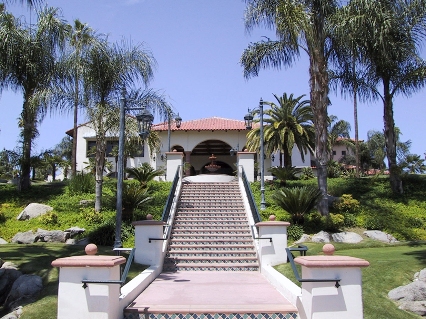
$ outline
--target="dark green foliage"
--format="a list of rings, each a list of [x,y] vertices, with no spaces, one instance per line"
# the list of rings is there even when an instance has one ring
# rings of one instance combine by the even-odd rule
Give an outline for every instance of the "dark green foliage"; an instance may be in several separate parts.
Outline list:
[[[126,172],[129,174],[129,178],[133,178],[137,180],[141,185],[142,187],[146,187],[146,185],[156,177],[159,176],[164,175],[164,170],[156,170],[148,163],[143,163],[140,167],[134,168],[126,168]]]
[[[313,210],[321,198],[321,193],[318,188],[305,186],[306,187],[301,187],[285,188],[277,191],[273,194],[272,198],[279,206],[285,210],[291,215],[293,223],[298,224],[303,224],[304,216]]]
[[[327,177],[330,178],[336,178],[340,177],[342,173],[342,169],[341,164],[338,163],[338,162],[331,160],[327,162]]]
[[[282,185],[285,185],[286,181],[290,180],[294,180],[298,179],[297,176],[301,171],[301,170],[293,166],[291,167],[273,167],[269,169],[269,172],[279,180]]]
[[[300,225],[289,225],[291,226],[287,227],[287,233],[288,239],[292,241],[296,241],[300,239],[304,232],[304,230],[302,226]]]
[[[95,191],[95,177],[91,174],[86,174],[82,172],[75,175],[75,176],[71,178],[68,184],[67,191],[72,195],[77,194],[94,193]]]
[[[314,179],[315,177],[315,175],[311,167],[304,167],[301,172],[300,179],[305,180]]]
[[[141,185],[133,183],[125,183],[123,186],[122,198],[123,212],[122,219],[130,222],[133,218],[133,213],[135,209],[145,204],[151,200],[149,188],[143,187]]]
[[[53,226],[58,224],[58,217],[57,213],[56,213],[52,211],[52,212],[47,213],[41,216],[40,217],[40,222],[46,225],[51,225]]]

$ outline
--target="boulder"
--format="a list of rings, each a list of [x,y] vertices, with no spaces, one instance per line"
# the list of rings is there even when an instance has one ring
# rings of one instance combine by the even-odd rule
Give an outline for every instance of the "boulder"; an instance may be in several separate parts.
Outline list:
[[[59,230],[55,230],[49,231],[41,229],[38,229],[37,232],[38,237],[38,241],[43,242],[57,242],[64,243],[69,237],[69,233]]]
[[[79,206],[85,207],[94,206],[95,202],[94,200],[80,200],[79,204],[81,205]]]
[[[362,241],[363,239],[359,234],[352,232],[339,232],[341,233],[336,233],[332,234],[332,240],[336,242],[347,243],[358,243]]]
[[[393,243],[398,241],[391,235],[378,230],[368,230],[363,232],[364,235],[372,239],[388,243]]]
[[[33,232],[31,229],[30,231],[24,232],[20,232],[15,235],[12,239],[12,243],[27,244],[31,244],[37,241],[38,239],[38,234]]]
[[[312,236],[312,242],[321,243],[329,243],[330,241],[330,234],[324,231],[320,231],[320,232]]]
[[[3,264],[2,262],[1,268],[4,269],[13,269],[17,270],[18,269],[17,265],[16,265],[12,262],[4,262]]]
[[[310,235],[307,234],[303,234],[299,240],[295,242],[297,244],[311,241],[311,239],[312,239]]]
[[[15,269],[11,269],[1,268],[0,271],[0,305],[2,305],[6,299],[7,296],[10,292],[13,284],[22,274],[21,272]]]
[[[404,311],[409,311],[421,316],[426,316],[426,301],[410,301],[406,302],[403,302],[399,305],[399,309],[406,310]]]
[[[10,313],[0,318],[1,319],[19,319],[23,312],[22,306],[19,306]]]
[[[5,244],[9,243],[8,242],[2,238],[0,238],[0,245]]]
[[[415,281],[405,286],[401,286],[391,290],[388,294],[389,298],[396,301],[426,301],[426,282],[420,281]]]
[[[31,203],[18,215],[17,219],[20,220],[28,220],[30,219],[35,218],[53,210],[53,208],[47,205],[35,203]]]
[[[41,291],[43,287],[42,282],[42,277],[35,275],[23,275],[18,277],[13,284],[10,292],[6,299],[5,305],[5,309],[13,309],[19,306],[29,302],[33,301],[36,295]]]
[[[68,233],[69,233],[71,238],[75,237],[75,236],[84,232],[85,232],[85,229],[84,228],[80,228],[76,226],[69,228],[64,231]]]

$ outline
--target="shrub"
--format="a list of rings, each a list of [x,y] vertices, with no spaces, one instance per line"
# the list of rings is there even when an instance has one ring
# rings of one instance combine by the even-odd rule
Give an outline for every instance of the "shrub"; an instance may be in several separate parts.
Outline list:
[[[289,240],[295,241],[299,240],[304,233],[304,230],[302,226],[300,225],[289,225],[291,226],[287,227],[287,235]]]
[[[105,222],[89,233],[88,236],[90,240],[90,242],[95,244],[99,246],[112,246],[114,245],[115,233],[115,222],[111,220],[106,222]]]
[[[58,223],[58,216],[56,212],[51,211],[41,216],[40,217],[40,222],[45,225],[57,225]]]
[[[146,186],[150,180],[151,182],[155,177],[164,175],[165,172],[162,169],[156,170],[148,163],[143,163],[140,167],[134,168],[126,168],[126,172],[128,173],[130,178],[134,178],[140,183],[142,187],[146,187]]]
[[[269,169],[269,173],[270,172],[279,180],[281,185],[285,185],[286,181],[289,180],[297,180],[297,174],[300,173],[300,169],[297,168],[293,166],[291,167],[273,167]]]
[[[309,213],[316,206],[320,199],[322,195],[319,189],[315,187],[310,187],[306,186],[302,187],[287,188],[280,190],[275,191],[272,196],[272,197],[277,204],[291,215],[292,220],[294,224],[303,224],[305,214]]]
[[[330,178],[336,178],[340,177],[342,172],[341,167],[341,166],[338,162],[331,160],[327,162],[327,177]]]
[[[89,225],[95,225],[99,224],[103,222],[103,215],[100,213],[91,208],[84,208],[86,209],[82,209],[80,215],[82,219],[86,221]]]
[[[74,194],[93,193],[95,192],[95,177],[91,174],[85,174],[82,172],[78,174],[77,174],[73,177],[70,180],[68,184],[67,189],[70,194]]]
[[[328,230],[333,231],[341,229],[344,225],[345,217],[341,214],[335,214],[331,213],[327,216],[324,216],[326,228]]]
[[[314,179],[315,177],[315,175],[311,167],[304,167],[303,169],[302,167],[302,172],[300,178],[300,179],[305,180]]]
[[[360,205],[358,200],[352,198],[352,195],[348,194],[343,194],[340,199],[336,201],[333,203],[333,207],[336,213],[347,214],[347,213],[354,214],[358,213],[359,211],[359,207]]]

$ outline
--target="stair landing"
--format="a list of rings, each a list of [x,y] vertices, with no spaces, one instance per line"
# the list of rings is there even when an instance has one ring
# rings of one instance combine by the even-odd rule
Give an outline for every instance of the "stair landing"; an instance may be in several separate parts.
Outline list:
[[[244,318],[257,319],[292,319],[297,318],[297,309],[285,298],[258,272],[250,272],[240,271],[232,272],[182,271],[184,272],[164,273],[160,274],[134,301],[124,311],[125,319],[177,319],[181,318],[190,319],[240,319]]]

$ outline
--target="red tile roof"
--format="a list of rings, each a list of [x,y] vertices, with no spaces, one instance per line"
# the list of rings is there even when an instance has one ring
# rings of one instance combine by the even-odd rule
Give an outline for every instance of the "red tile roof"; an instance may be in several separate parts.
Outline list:
[[[176,128],[175,122],[171,124],[171,128],[173,131],[177,131],[181,130],[186,131],[200,131],[229,130],[246,130],[244,121],[240,120],[236,120],[217,117],[213,117],[209,118],[199,119],[197,120],[183,121],[180,128]],[[168,126],[167,122],[152,125],[152,131],[168,131]]]

